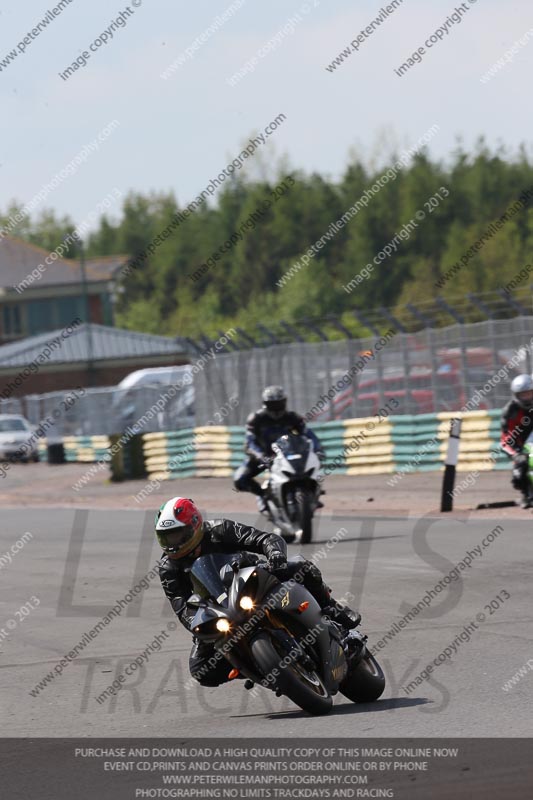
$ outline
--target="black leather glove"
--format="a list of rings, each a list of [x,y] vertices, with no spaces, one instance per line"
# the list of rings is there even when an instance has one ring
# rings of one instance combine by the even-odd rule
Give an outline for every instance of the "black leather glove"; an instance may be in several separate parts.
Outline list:
[[[528,464],[529,458],[527,454],[523,453],[519,453],[513,457],[513,463],[515,467],[520,468],[524,468]]]
[[[268,559],[268,566],[270,571],[278,575],[286,573],[287,569],[287,561],[286,557],[283,553],[279,552],[273,552]]]
[[[258,556],[252,553],[247,552],[243,552],[238,555],[231,563],[233,569],[235,565],[239,569],[246,567],[252,566],[256,566],[259,560]]]

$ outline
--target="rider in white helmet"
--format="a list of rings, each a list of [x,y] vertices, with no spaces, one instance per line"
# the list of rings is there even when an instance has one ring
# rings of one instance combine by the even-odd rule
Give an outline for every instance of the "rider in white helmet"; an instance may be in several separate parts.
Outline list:
[[[522,496],[521,504],[524,509],[533,506],[533,496],[528,474],[529,463],[527,454],[523,453],[523,447],[533,429],[533,377],[528,374],[521,374],[514,378],[511,384],[511,390],[513,397],[503,410],[501,420],[501,434],[500,443],[502,448],[513,460],[512,483],[513,487],[521,492]]]
[[[200,511],[192,499],[177,496],[161,505],[155,521],[156,537],[163,551],[163,556],[159,563],[159,572],[163,589],[182,625],[190,632],[196,609],[188,606],[187,602],[194,591],[190,568],[197,557],[214,553],[242,553],[242,565],[258,563],[253,554],[266,556],[268,569],[283,580],[291,578],[304,585],[327,614],[347,631],[356,627],[361,621],[360,614],[334,600],[319,568],[299,554],[287,560],[286,542],[279,536],[229,519],[204,520]],[[195,639],[189,662],[190,673],[204,686],[216,686],[229,680],[229,666],[226,659],[217,654],[213,646]]]

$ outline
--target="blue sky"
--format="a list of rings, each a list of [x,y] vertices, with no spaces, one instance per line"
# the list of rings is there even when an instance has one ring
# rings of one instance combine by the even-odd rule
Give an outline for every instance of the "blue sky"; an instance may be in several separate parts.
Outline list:
[[[513,61],[485,85],[479,79],[512,44],[533,27],[533,6],[524,0],[470,0],[462,21],[401,78],[393,72],[439,27],[460,3],[443,0],[405,0],[343,64],[331,73],[324,68],[377,16],[386,2],[352,2],[348,0],[248,0],[166,81],[160,74],[231,5],[232,0],[130,0],[131,13],[125,25],[65,82],[59,76],[127,6],[115,0],[74,1],[0,73],[0,92],[3,126],[0,148],[0,209],[5,209],[11,198],[26,203],[113,119],[121,123],[79,169],[54,189],[43,204],[80,222],[110,192],[173,190],[182,206],[192,199],[242,150],[240,146],[281,112],[288,118],[260,152],[245,165],[259,174],[285,155],[292,166],[338,178],[352,152],[371,162],[395,145],[399,149],[410,146],[434,123],[441,127],[428,148],[436,158],[448,157],[459,135],[468,148],[481,134],[495,147],[500,141],[513,152],[521,142],[532,144],[530,86],[533,62],[533,38],[515,54]],[[50,0],[26,0],[20,3],[0,2],[0,62],[56,4]],[[299,12],[301,19],[273,51],[260,60],[255,70],[233,87],[226,81]]]

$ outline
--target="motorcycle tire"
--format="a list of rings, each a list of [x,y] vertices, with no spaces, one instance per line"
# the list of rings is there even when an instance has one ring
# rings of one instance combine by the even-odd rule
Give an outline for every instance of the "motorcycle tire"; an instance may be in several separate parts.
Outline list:
[[[339,687],[339,691],[346,697],[352,701],[362,703],[375,701],[380,697],[385,688],[385,676],[377,660],[367,651],[364,657],[352,668]]]
[[[295,501],[298,511],[298,522],[302,532],[300,542],[304,544],[310,543],[312,538],[313,511],[312,506],[312,499],[309,493],[302,489],[300,489],[295,492]]]
[[[302,667],[296,662],[285,667],[280,666],[282,660],[287,655],[268,632],[262,632],[255,637],[251,643],[251,649],[253,657],[262,673],[266,678],[273,674],[277,676],[272,685],[302,709],[313,715],[323,715],[329,713],[333,704],[332,698],[319,675]],[[275,671],[279,672],[279,676]]]

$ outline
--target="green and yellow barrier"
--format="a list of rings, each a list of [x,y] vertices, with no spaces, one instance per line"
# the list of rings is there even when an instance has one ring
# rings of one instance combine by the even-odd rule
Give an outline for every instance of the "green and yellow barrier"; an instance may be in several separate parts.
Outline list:
[[[509,460],[499,447],[500,425],[500,410],[463,413],[453,412],[413,415],[392,415],[385,418],[369,417],[323,423],[311,426],[321,441],[326,452],[325,475],[342,474],[355,475],[438,470],[442,469],[447,448],[450,419],[457,416],[463,419],[457,471],[483,471],[509,468]],[[66,462],[95,462],[113,457],[112,473],[115,480],[146,476],[151,480],[163,480],[181,477],[218,477],[229,478],[244,459],[244,426],[198,426],[171,432],[158,432],[135,436],[135,448],[123,443],[120,450],[129,450],[125,456],[118,455],[113,444],[120,436],[70,436],[63,439]],[[42,459],[46,457],[46,440],[40,440],[38,449]]]
[[[106,436],[98,436],[71,436],[63,437],[62,442],[64,449],[66,462],[84,462],[89,463],[109,459],[110,437]],[[47,457],[48,443],[48,439],[39,439],[38,448],[40,459],[44,461]]]

